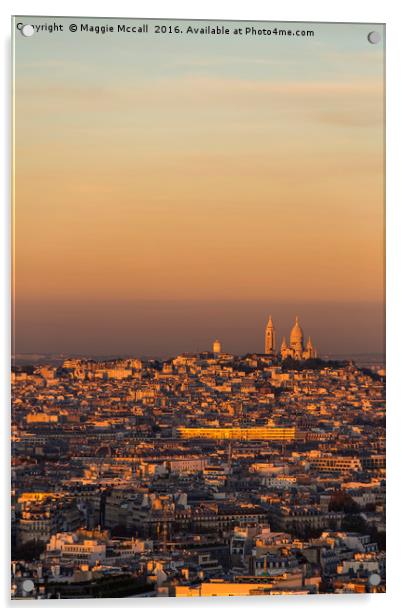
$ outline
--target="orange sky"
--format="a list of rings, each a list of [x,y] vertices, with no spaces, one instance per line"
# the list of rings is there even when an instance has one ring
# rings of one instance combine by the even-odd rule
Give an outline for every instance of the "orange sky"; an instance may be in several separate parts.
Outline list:
[[[192,41],[157,39],[83,39],[73,50],[67,33],[59,38],[17,39],[16,51],[15,275],[17,303],[42,302],[44,311],[49,301],[159,300],[227,300],[383,302],[383,49],[368,45],[364,26],[318,25],[315,41],[279,41],[267,47],[265,42],[246,41],[241,49],[224,40]],[[108,44],[109,54],[98,57]]]

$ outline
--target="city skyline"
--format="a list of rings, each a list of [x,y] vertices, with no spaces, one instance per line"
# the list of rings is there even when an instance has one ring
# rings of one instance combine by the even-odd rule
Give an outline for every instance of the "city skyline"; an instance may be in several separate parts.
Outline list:
[[[115,305],[114,310],[120,315],[117,322],[109,322],[110,310],[91,305],[82,310],[72,310],[68,304],[53,314],[50,324],[46,323],[47,328],[52,327],[53,334],[51,346],[47,345],[42,329],[15,331],[15,338],[21,337],[22,343],[16,346],[16,355],[41,353],[67,355],[168,357],[185,352],[199,352],[208,350],[213,339],[218,338],[227,352],[238,355],[264,352],[263,333],[268,313],[272,312],[275,316],[277,351],[283,337],[287,335],[297,312],[313,338],[320,354],[327,356],[385,355],[385,310],[377,304],[332,304],[298,305],[299,311],[292,305],[270,304],[272,310],[267,310],[264,303],[221,303],[214,305],[206,303],[172,302],[168,303],[138,302],[134,305]],[[69,337],[70,328],[78,328],[78,324],[86,326],[79,343]],[[113,334],[114,342],[99,335],[106,327]],[[342,337],[346,318],[350,332],[346,344]],[[143,318],[151,313],[154,317],[148,327],[144,329]],[[62,324],[70,320],[70,327],[65,331]],[[322,311],[326,316],[326,321],[320,319]],[[202,315],[206,322],[199,326]],[[21,308],[16,305],[17,314]]]
[[[289,24],[115,19],[19,17],[14,18],[14,133],[13,304],[11,380],[10,587],[12,600],[201,597],[386,593],[386,399],[384,257],[384,26],[369,24]]]

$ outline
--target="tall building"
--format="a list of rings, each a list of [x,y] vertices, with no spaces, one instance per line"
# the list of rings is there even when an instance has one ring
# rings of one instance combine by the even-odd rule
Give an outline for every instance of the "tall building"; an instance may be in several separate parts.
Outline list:
[[[265,334],[265,354],[274,354],[276,345],[276,334],[271,315],[270,316],[266,327]]]
[[[221,345],[220,341],[216,339],[213,343],[213,353],[216,354],[220,354],[221,352]]]
[[[282,359],[289,357],[300,360],[303,359],[317,358],[317,350],[313,345],[310,337],[308,338],[307,345],[304,347],[304,335],[297,316],[296,315],[295,323],[291,330],[289,340],[289,346],[287,345],[286,338],[283,336],[280,352]]]

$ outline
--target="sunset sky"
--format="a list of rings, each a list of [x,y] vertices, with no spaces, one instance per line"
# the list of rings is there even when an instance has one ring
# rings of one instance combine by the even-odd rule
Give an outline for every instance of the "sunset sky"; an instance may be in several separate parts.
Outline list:
[[[265,320],[272,313],[280,334],[288,332],[296,313],[321,352],[345,354],[383,352],[384,250],[384,163],[383,44],[369,45],[366,34],[375,29],[384,37],[383,27],[369,25],[287,24],[295,30],[299,27],[315,30],[315,38],[164,35],[151,34],[84,34],[68,32],[68,24],[92,21],[88,19],[17,18],[25,23],[65,23],[65,33],[37,32],[31,39],[15,34],[15,352],[164,355],[208,348],[215,337],[221,338],[225,350],[235,352],[262,351]]]

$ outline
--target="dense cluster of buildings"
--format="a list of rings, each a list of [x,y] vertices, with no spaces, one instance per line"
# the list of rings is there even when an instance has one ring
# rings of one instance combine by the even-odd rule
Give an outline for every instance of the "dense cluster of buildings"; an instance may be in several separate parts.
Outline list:
[[[289,348],[282,347],[281,358],[275,354],[275,337],[269,321],[266,353],[235,356],[222,352],[219,341],[214,342],[212,352],[180,355],[163,361],[131,359],[103,361],[73,358],[57,366],[42,365],[13,368],[12,387],[12,598],[51,598],[125,596],[191,596],[381,592],[385,591],[385,404],[383,375],[348,362],[322,362],[310,342],[305,346],[298,321],[292,331]],[[286,357],[300,360],[298,365],[286,365]]]

